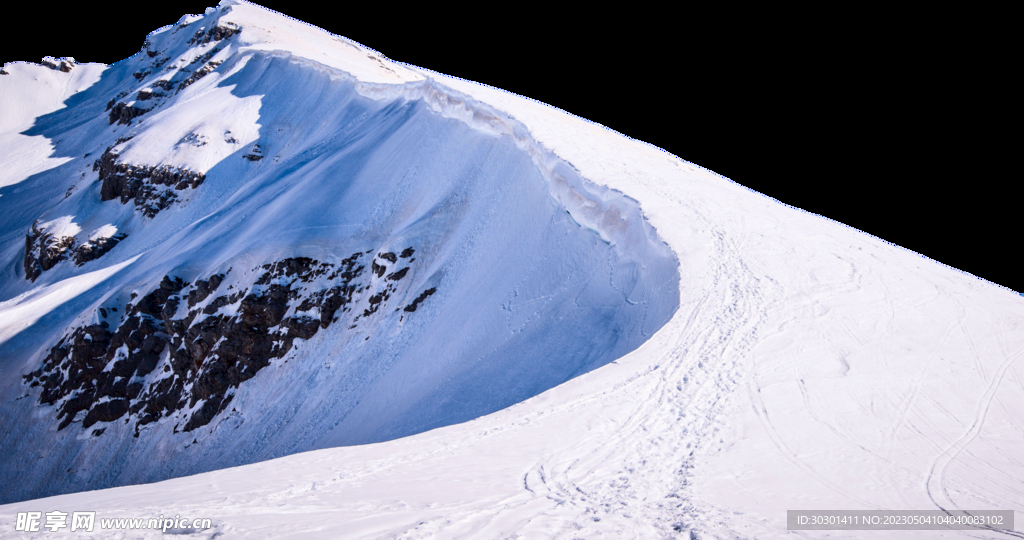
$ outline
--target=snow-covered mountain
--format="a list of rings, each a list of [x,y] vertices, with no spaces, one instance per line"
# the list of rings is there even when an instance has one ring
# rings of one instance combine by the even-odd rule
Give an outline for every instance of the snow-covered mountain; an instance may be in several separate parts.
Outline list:
[[[181,476],[323,447],[379,442],[475,418],[521,401],[633,351],[669,320],[678,305],[678,260],[643,217],[635,199],[583,180],[572,164],[546,150],[516,119],[407,67],[397,65],[358,45],[248,4],[226,3],[200,17],[192,16],[152,33],[138,55],[110,67],[63,60],[8,65],[2,80],[7,167],[2,187],[2,269],[3,450],[4,501]]]
[[[18,512],[94,510],[99,518],[210,517],[213,528],[175,533],[252,538],[685,538],[864,537],[864,531],[787,532],[786,509],[1018,509],[1024,506],[1024,370],[1024,303],[1017,294],[830,220],[779,203],[657,149],[520,96],[390,61],[353,43],[248,4],[226,1],[219,8],[153,33],[141,54],[112,66],[9,64],[2,75],[4,158],[1,324],[4,474],[7,502],[58,492],[156,480],[318,448],[282,458],[154,483],[19,502],[0,507],[0,537],[19,537],[13,526]],[[882,531],[875,538],[1020,537],[1016,532]],[[163,536],[147,528],[131,536]]]

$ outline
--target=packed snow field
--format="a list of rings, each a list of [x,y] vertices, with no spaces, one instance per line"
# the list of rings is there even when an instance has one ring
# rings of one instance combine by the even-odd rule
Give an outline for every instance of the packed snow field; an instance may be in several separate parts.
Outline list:
[[[250,4],[229,2],[152,34],[145,53],[113,66],[77,65],[68,72],[25,64],[7,66],[0,93],[33,97],[27,112],[3,116],[4,142],[35,161],[2,171],[0,350],[4,363],[2,438],[6,500],[213,471],[151,483],[0,505],[0,537],[46,536],[14,531],[18,512],[90,510],[100,518],[175,516],[212,519],[212,529],[167,531],[199,537],[293,538],[851,538],[1022,537],[1019,531],[786,531],[786,509],[1015,510],[1024,504],[1024,331],[1024,304],[1016,294],[827,219],[790,208],[657,149],[527,98],[386,60],[370,50]],[[110,358],[108,384],[69,379],[84,358]],[[264,352],[264,361],[206,378],[211,361],[239,357],[238,350]],[[100,530],[102,537],[157,538],[160,530]],[[275,337],[270,346],[243,332],[248,324]],[[135,85],[95,118],[128,79]],[[40,91],[7,82],[20,76]],[[227,468],[311,448],[318,450]],[[157,72],[140,68],[167,58]]]

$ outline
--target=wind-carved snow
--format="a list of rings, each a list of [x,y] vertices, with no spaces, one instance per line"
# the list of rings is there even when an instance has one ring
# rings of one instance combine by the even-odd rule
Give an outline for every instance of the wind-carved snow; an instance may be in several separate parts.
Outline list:
[[[230,4],[245,37],[245,26],[263,28],[267,41],[249,46],[265,51],[289,51],[306,45],[272,41],[274,28],[338,43],[339,50],[252,54],[248,62],[270,74],[286,72],[300,89],[346,86],[346,101],[325,109],[324,128],[309,140],[325,141],[331,125],[352,125],[342,156],[310,153],[272,119],[288,117],[277,93],[252,82],[256,74],[241,70],[232,82],[240,96],[261,95],[259,159],[246,147],[230,171],[213,168],[200,190],[230,201],[198,212],[199,203],[158,214],[143,242],[119,246],[93,264],[112,264],[131,254],[166,249],[168,259],[142,256],[127,283],[141,292],[152,290],[155,276],[174,270],[189,280],[232,266],[237,274],[298,252],[334,253],[329,239],[360,237],[374,254],[392,252],[423,240],[425,273],[410,273],[408,300],[437,287],[412,315],[457,316],[475,322],[481,306],[454,302],[451,295],[492,300],[498,312],[485,331],[514,333],[536,321],[557,321],[542,310],[566,296],[567,278],[552,286],[536,276],[546,268],[536,260],[503,289],[462,267],[445,267],[441,260],[471,262],[477,251],[457,242],[476,231],[437,223],[457,210],[465,217],[515,221],[497,207],[477,208],[458,197],[496,192],[509,201],[526,192],[549,203],[564,225],[612,251],[624,244],[585,229],[610,230],[618,221],[553,204],[551,178],[514,136],[484,135],[453,117],[441,122],[427,100],[400,105],[409,88],[452,87],[452,101],[481,104],[505,125],[527,129],[529,139],[588,180],[633,197],[679,260],[679,280],[666,279],[650,294],[679,295],[679,310],[636,349],[615,361],[500,411],[465,422],[378,444],[330,448],[153,484],[59,496],[45,501],[46,509],[90,508],[100,517],[211,516],[215,524],[203,534],[251,538],[681,538],[786,538],[786,509],[1012,509],[1024,506],[1019,448],[1024,447],[1022,353],[1024,308],[1018,295],[827,219],[790,208],[664,152],[530,100],[491,88],[384,61],[400,78],[373,81],[390,99],[363,101],[369,90],[329,67],[331,54],[363,49],[245,4]],[[389,323],[377,323],[343,343],[316,337],[296,345],[304,357],[324,360],[296,370],[299,353],[263,369],[232,400],[272,409],[257,396],[308,396],[310,386],[358,364],[358,358],[340,353],[362,340],[374,358],[389,359],[387,346],[365,336],[389,330]],[[478,192],[455,184],[449,191],[422,188],[429,172],[459,170],[458,164],[430,161],[445,149],[431,133],[456,138],[469,168],[528,171],[537,191],[484,182]],[[3,448],[42,466],[8,484],[70,474],[91,479],[121,470],[117,455],[104,449],[73,464],[48,465],[35,449],[54,445],[46,435],[17,431],[3,435]],[[252,426],[253,413],[229,412],[206,432],[167,441],[155,458],[201,449]],[[433,337],[434,346],[388,374],[377,403],[402,398],[400,372],[415,382],[430,375],[415,363],[457,364],[457,357],[433,354],[441,338]],[[260,430],[257,438],[285,445],[315,420],[298,415]],[[875,531],[876,538],[1017,537],[1020,532]],[[5,391],[5,415],[22,410],[40,425],[52,425],[52,411]],[[68,312],[87,312],[66,325],[91,323],[89,309],[106,302],[128,302],[128,293],[97,291]],[[45,510],[40,500],[0,506],[4,522],[13,523],[17,512]],[[27,282],[10,279],[12,263],[4,272],[3,299],[30,288]],[[3,352],[27,350],[26,340],[56,341],[33,333],[5,341]],[[163,261],[187,252],[209,254],[179,268],[168,269]],[[391,158],[401,172],[386,177],[362,176]],[[469,322],[445,326],[445,338],[475,335]],[[289,173],[275,180],[259,171],[278,158]],[[358,217],[335,211],[330,201],[365,205]],[[367,379],[332,378],[333,391],[346,392]],[[411,195],[396,209],[376,189]],[[114,424],[102,436],[80,433],[91,446],[117,435]],[[318,218],[306,224],[280,208],[298,208]],[[401,332],[413,345],[425,334],[408,332],[417,322],[410,317]],[[391,77],[374,63],[356,77]],[[524,236],[496,229],[503,248]],[[238,443],[219,446],[227,454],[246,453],[251,447]],[[831,538],[861,538],[862,531],[828,531]],[[371,415],[365,408],[344,418],[359,423]],[[345,179],[343,188],[321,180],[330,173]],[[608,288],[621,291],[627,279],[610,278]],[[42,275],[40,283],[64,283],[58,274]],[[553,267],[568,277],[581,264]],[[38,216],[19,221],[18,236]],[[138,537],[157,538],[157,531],[134,531]],[[4,261],[19,256],[4,243]],[[302,197],[309,185],[324,197]],[[217,229],[237,232],[231,239],[216,235]],[[346,111],[348,121],[338,121],[331,111]],[[589,198],[602,191],[587,183]]]
[[[276,34],[293,23],[242,4],[224,4],[223,8],[150,35],[141,54],[109,68],[95,86],[68,101],[70,106],[39,118],[28,132],[77,140],[70,162],[22,183],[36,192],[17,213],[4,217],[0,252],[11,261],[0,289],[0,299],[73,281],[86,270],[118,268],[108,280],[75,296],[40,323],[0,342],[5,361],[5,450],[9,456],[50,455],[28,470],[12,459],[0,467],[8,486],[6,500],[156,480],[249,463],[306,450],[392,440],[498,411],[606,364],[638,347],[668,321],[678,304],[678,260],[644,219],[636,202],[615,191],[589,184],[575,168],[536,142],[525,126],[506,114],[348,42],[326,37],[314,54]],[[71,255],[98,230],[114,234],[82,258]]]

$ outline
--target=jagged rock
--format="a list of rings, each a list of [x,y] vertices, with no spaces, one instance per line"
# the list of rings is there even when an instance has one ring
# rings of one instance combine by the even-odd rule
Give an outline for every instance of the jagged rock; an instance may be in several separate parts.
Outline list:
[[[208,62],[214,56],[219,52],[220,52],[221,48],[219,46],[212,49],[205,54],[197,57],[190,63],[190,65],[204,63]]]
[[[191,309],[195,304],[203,301],[213,292],[218,288],[225,276],[224,274],[216,274],[208,280],[197,280],[194,288],[188,293],[188,305]]]
[[[221,62],[215,61],[211,61],[195,71],[186,79],[178,85],[178,91],[183,89],[192,84],[213,71],[221,64]]]
[[[135,165],[116,161],[118,156],[111,147],[95,162],[93,168],[99,171],[99,179],[102,183],[101,188],[101,200],[105,201],[119,199],[122,205],[134,200],[136,208],[148,217],[153,217],[161,210],[165,209],[177,200],[176,192],[189,188],[194,189],[203,183],[205,175],[188,169],[171,167],[166,165],[158,166]],[[159,189],[159,186],[168,186],[169,189]]]
[[[229,22],[225,22],[216,26],[205,32],[201,29],[194,34],[193,37],[188,40],[187,44],[205,44],[211,41],[219,41],[230,37],[240,32],[241,28]]]
[[[80,266],[88,262],[99,258],[108,252],[128,235],[119,233],[111,237],[104,238],[100,238],[86,242],[74,249],[74,258],[76,266]]]
[[[41,64],[52,69],[67,73],[71,71],[77,62],[71,57],[54,58],[54,57],[47,56],[42,59]]]
[[[42,273],[54,267],[61,261],[73,256],[76,266],[80,266],[88,262],[99,258],[108,252],[128,235],[122,233],[116,234],[112,237],[98,238],[76,246],[76,238],[72,236],[56,237],[41,229],[36,221],[26,235],[26,244],[24,264],[27,279],[34,282]]]
[[[367,289],[368,283],[357,283],[366,266],[358,261],[367,254],[356,253],[334,265],[305,257],[294,257],[262,265],[252,287],[210,299],[225,280],[226,272],[192,284],[166,275],[157,288],[124,307],[125,317],[112,333],[107,323],[76,328],[51,348],[41,368],[24,377],[31,386],[41,386],[40,404],[57,405],[59,428],[67,427],[83,411],[82,427],[86,428],[98,422],[109,422],[127,415],[135,420],[136,429],[177,412],[194,408],[183,425],[186,432],[207,424],[231,402],[232,391],[274,360],[286,356],[296,338],[307,340],[336,321],[339,311],[348,311],[355,292]],[[394,280],[386,280],[386,288],[367,299],[375,314],[395,290]],[[102,319],[107,319],[117,307],[97,309]],[[229,317],[219,313],[220,307],[238,305]],[[182,299],[187,306],[187,315],[176,319]],[[161,371],[156,369],[165,354],[169,361]],[[305,289],[315,283],[315,290]]]
[[[151,109],[145,109],[126,104],[122,102],[117,102],[111,106],[108,102],[109,112],[109,123],[128,124],[134,119],[147,113]]]
[[[66,259],[75,242],[75,237],[56,237],[39,228],[37,223],[33,223],[28,234],[26,234],[26,244],[24,260],[24,267],[27,279],[34,282],[43,272],[49,270],[62,260]]]
[[[190,284],[176,277],[164,276],[159,286],[133,303],[126,304],[120,326],[111,332],[107,322],[74,329],[51,348],[41,367],[23,378],[32,387],[41,387],[40,403],[58,406],[59,429],[63,429],[83,412],[82,428],[128,416],[135,419],[136,435],[141,427],[182,410],[191,410],[182,430],[187,432],[207,424],[229,404],[235,389],[292,348],[295,339],[309,339],[335,321],[339,311],[349,311],[355,293],[369,286],[358,281],[365,268],[359,261],[366,254],[357,253],[335,265],[303,257],[285,259],[259,267],[262,272],[250,288],[209,300],[225,280],[227,273],[218,273]],[[386,280],[385,288],[366,299],[370,308],[360,316],[368,316],[379,310],[396,290],[394,280]],[[232,315],[218,314],[221,307],[238,304]],[[116,310],[114,306],[97,310],[104,320]],[[419,296],[409,311],[434,292],[433,287]],[[176,318],[183,299],[187,305],[187,315]],[[156,369],[165,353],[169,361],[161,370]],[[317,283],[315,291],[306,288]]]
[[[152,86],[162,89],[166,91],[171,91],[174,89],[174,85],[172,81],[168,80],[158,80],[154,82],[153,81]]]
[[[415,312],[420,304],[429,296],[434,294],[436,292],[436,288],[433,287],[426,290],[422,293],[409,305],[404,308],[404,311],[409,312]]]
[[[40,403],[57,406],[61,430],[82,414],[82,428],[128,416],[135,419],[136,437],[141,427],[183,410],[191,410],[182,429],[187,432],[207,424],[230,403],[235,389],[292,348],[295,339],[309,339],[334,322],[339,311],[349,311],[355,292],[367,289],[369,284],[358,282],[365,268],[359,261],[367,254],[357,253],[335,265],[303,257],[290,258],[260,266],[261,273],[249,288],[211,298],[226,279],[227,271],[188,284],[178,277],[164,276],[159,286],[132,304],[125,304],[120,326],[111,331],[107,322],[74,329],[51,348],[41,367],[23,378],[32,387],[41,387]],[[368,297],[362,318],[377,312],[396,290],[395,278],[384,280],[385,288]],[[431,288],[420,295],[406,311],[412,311],[436,289]],[[105,320],[117,307],[97,309]],[[176,319],[183,299],[187,306],[187,315]],[[221,307],[237,305],[230,315],[223,315]],[[162,369],[156,370],[163,355],[169,359]],[[406,273],[408,267],[391,275]]]
[[[145,101],[153,98],[157,98],[164,97],[164,95],[160,93],[154,92],[148,89],[138,90],[137,97],[138,101]]]
[[[401,280],[407,273],[410,268],[406,267],[387,275],[385,279],[390,280],[395,280],[393,281]]]
[[[243,155],[243,158],[253,162],[261,160],[263,157],[261,148],[259,144],[255,144],[250,152],[250,153]]]

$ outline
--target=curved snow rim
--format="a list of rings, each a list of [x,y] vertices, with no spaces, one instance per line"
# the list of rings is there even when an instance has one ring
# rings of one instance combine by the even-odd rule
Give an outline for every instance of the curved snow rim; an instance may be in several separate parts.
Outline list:
[[[570,163],[535,139],[530,131],[524,124],[505,112],[446,86],[430,78],[397,84],[364,82],[349,72],[295,54],[290,51],[261,49],[251,50],[242,47],[239,53],[248,56],[264,55],[280,58],[325,72],[333,77],[350,81],[361,96],[380,101],[406,100],[422,102],[443,118],[458,120],[470,128],[494,137],[508,136],[519,149],[528,155],[548,185],[551,196],[557,204],[564,208],[577,224],[599,235],[604,242],[620,248],[623,240],[616,230],[627,217],[624,213],[635,209],[642,219],[645,235],[649,239],[658,238],[659,244],[669,250],[668,244],[656,234],[653,227],[643,214],[638,201],[619,191],[589,180]],[[616,208],[616,201],[622,201],[635,208]],[[672,250],[673,255],[678,259],[678,255]],[[249,60],[242,58],[239,63]]]
[[[786,207],[837,224],[884,243],[908,252],[988,284],[1024,296],[1024,292],[1019,292],[961,269],[954,267],[911,249],[900,245],[824,215],[819,214],[791,205],[733,180],[715,171],[693,162],[687,160],[651,143],[635,138],[604,125],[542,101],[501,88],[451,75],[443,74],[430,69],[408,64],[385,57],[380,53],[364,46],[392,62],[418,71],[441,77],[450,78],[466,83],[479,86],[532,102],[602,129],[610,134],[624,138],[665,154],[669,158],[683,163],[687,166],[710,174],[748,191]],[[565,160],[554,151],[545,150],[552,158]],[[523,125],[510,115],[502,114],[517,125]],[[539,147],[543,148],[543,144],[537,143]],[[240,2],[245,0],[231,0]]]
[[[569,161],[535,140],[527,128],[512,116],[442,85],[431,79],[403,85],[391,85],[360,82],[350,74],[301,57],[297,57],[286,51],[279,52],[346,76],[357,82],[362,94],[368,97],[379,95],[383,98],[397,86],[420,85],[455,99],[432,102],[425,91],[421,97],[438,111],[464,121],[469,125],[491,132],[508,133],[516,143],[530,154],[553,188],[553,196],[564,204],[555,194],[551,165],[561,162],[569,165]],[[783,206],[842,226],[874,239],[983,282],[1019,295],[1024,294],[961,269],[949,265],[920,253],[828,217],[793,206],[737,182],[717,172],[685,159],[651,143],[635,138],[599,123],[579,116],[553,105],[508,90],[446,74],[392,59],[375,49],[270,8],[244,0],[221,0],[219,6],[244,5],[251,6],[330,35],[346,43],[376,54],[382,59],[419,73],[454,79],[529,101],[599,128],[612,135],[618,136],[665,154],[669,159],[676,160],[691,168],[705,172]],[[198,19],[202,15],[183,15],[177,24]],[[606,187],[590,179],[586,179],[581,171],[576,172],[593,186]],[[470,113],[471,109],[486,113],[482,119]],[[168,25],[151,33],[156,34],[174,26]],[[666,242],[665,243],[678,259],[679,253]],[[573,218],[578,219],[577,215],[571,214],[571,208],[566,206]],[[498,120],[496,125],[485,120]],[[645,223],[653,228],[645,216]],[[212,13],[212,8],[208,8],[206,14]],[[409,97],[417,95],[413,91]],[[632,200],[628,195],[621,194]]]

